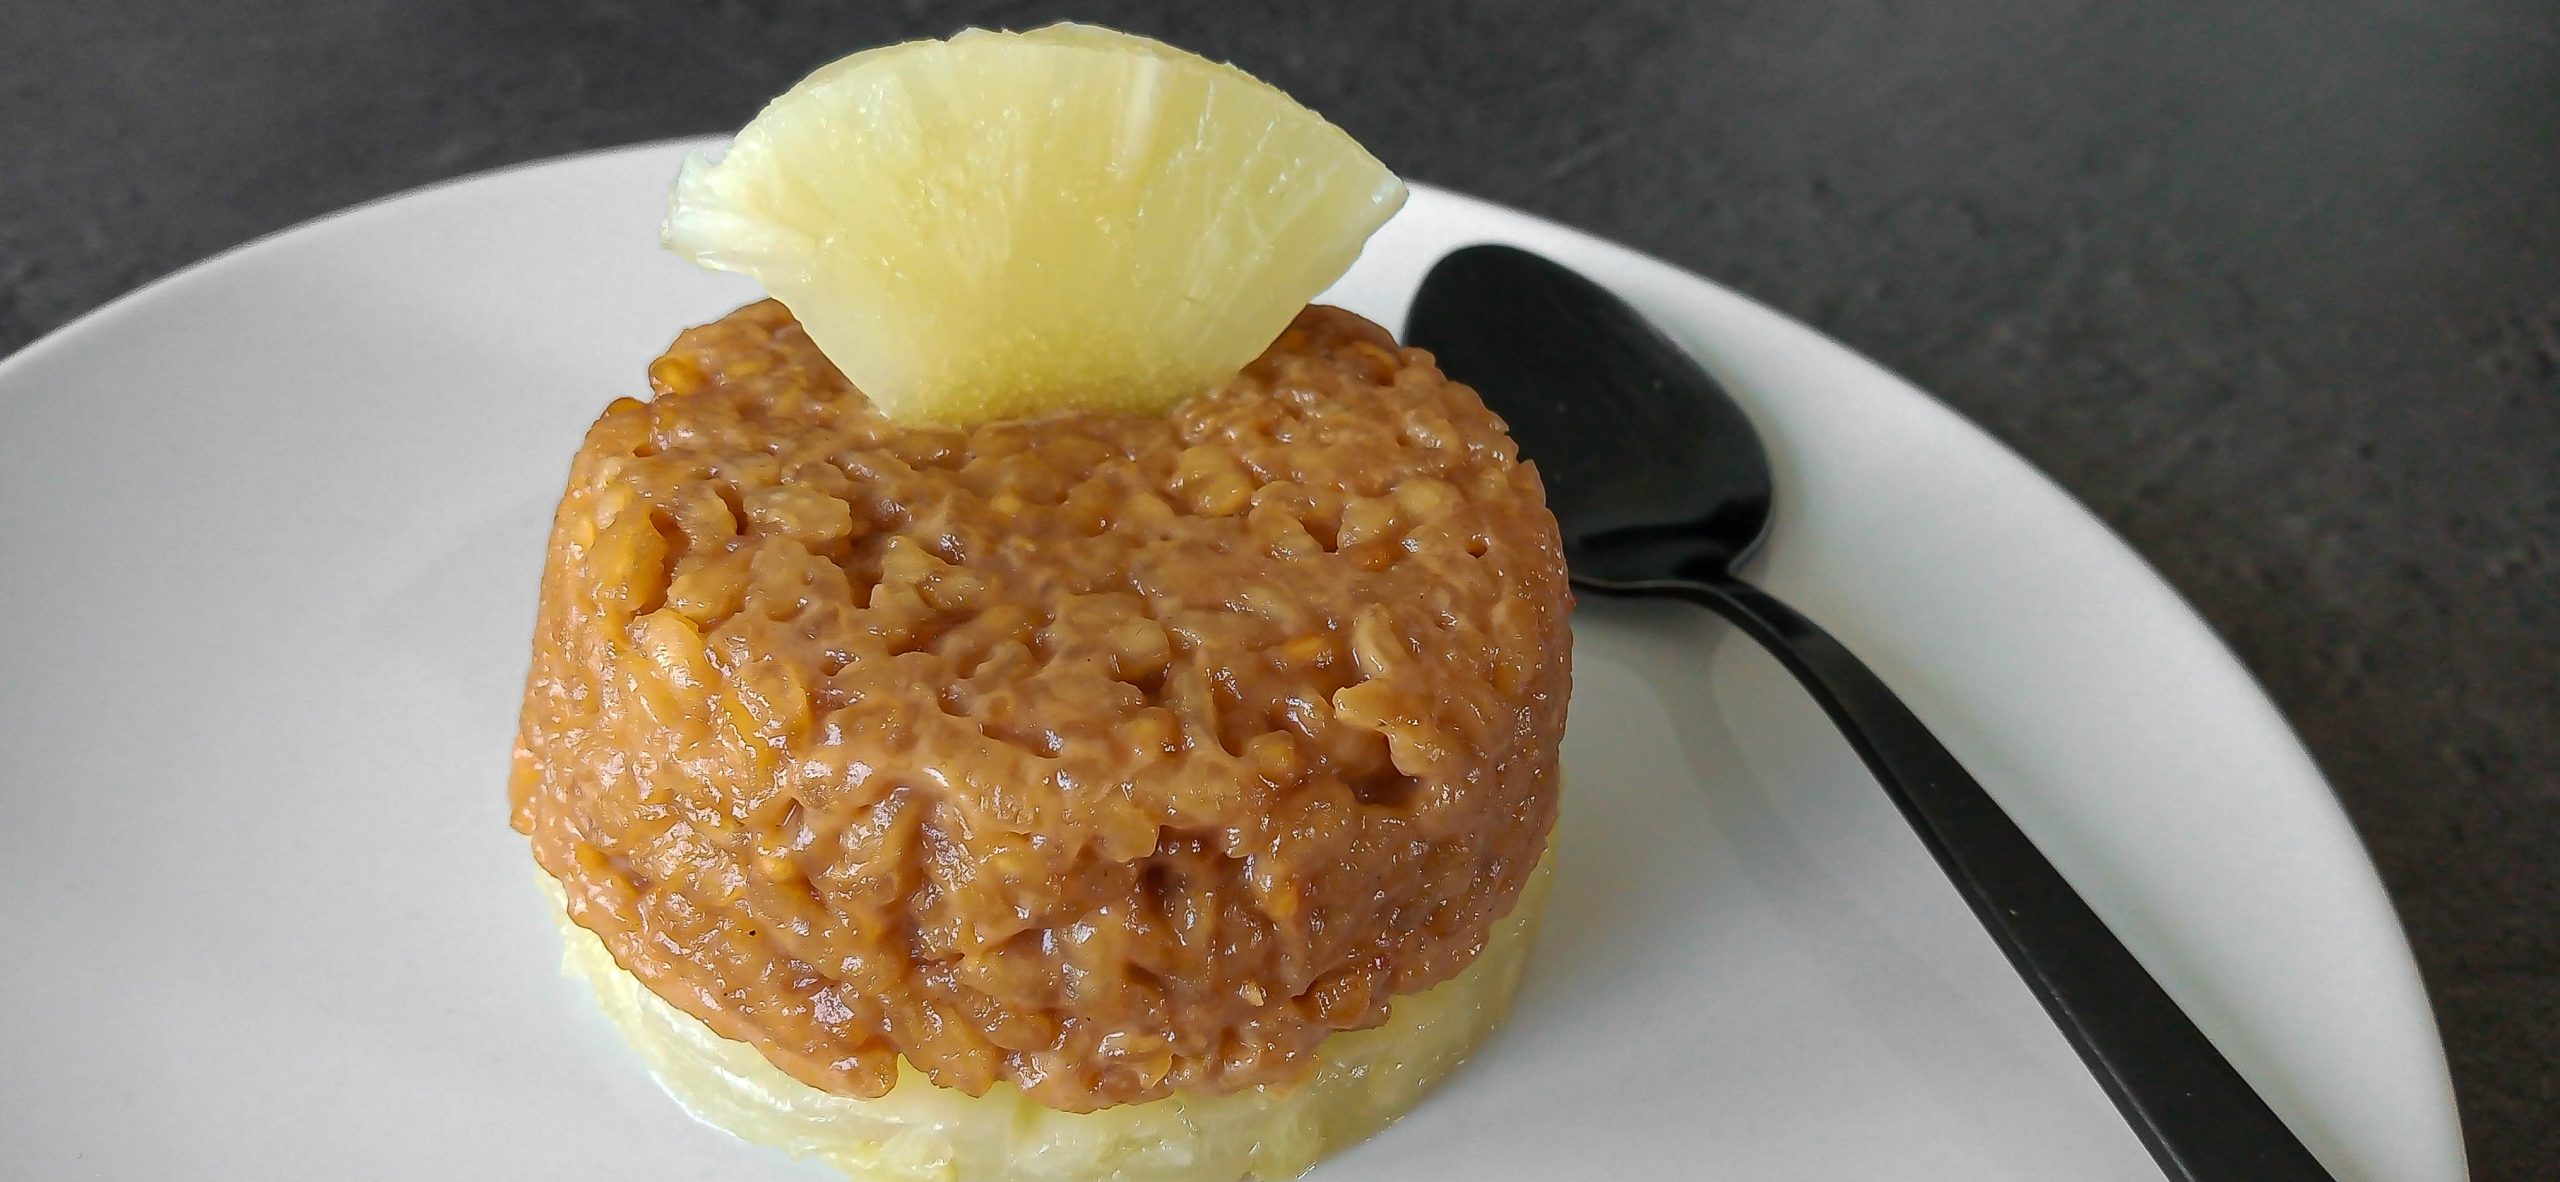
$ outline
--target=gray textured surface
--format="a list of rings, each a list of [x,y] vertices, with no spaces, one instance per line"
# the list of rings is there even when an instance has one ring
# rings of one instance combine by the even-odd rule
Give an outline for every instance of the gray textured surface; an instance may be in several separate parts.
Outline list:
[[[811,65],[856,46],[975,22],[1024,25],[1067,14],[1153,33],[1247,66],[1327,111],[1403,172],[1589,227],[1743,288],[1914,377],[2025,453],[2115,525],[2189,596],[2261,677],[2333,777],[2400,906],[2443,1021],[2479,1178],[2560,1178],[2560,10],[2545,0],[2255,0],[2214,6],[2047,0],[1682,3],[1410,5],[1374,0],[1221,10],[1182,4],[645,4],[460,0],[158,3],[14,0],[0,24],[0,352],[194,258],[341,206],[473,170],[584,148],[732,127]]]

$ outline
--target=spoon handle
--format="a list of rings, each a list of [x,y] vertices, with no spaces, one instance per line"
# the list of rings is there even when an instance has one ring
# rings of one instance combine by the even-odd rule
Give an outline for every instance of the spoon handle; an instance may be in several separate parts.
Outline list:
[[[1767,648],[1817,699],[1880,783],[2173,1182],[2330,1182],[2326,1171],[1991,798],[1886,685],[1839,641],[1773,596],[1729,577],[1650,588],[1710,607]]]

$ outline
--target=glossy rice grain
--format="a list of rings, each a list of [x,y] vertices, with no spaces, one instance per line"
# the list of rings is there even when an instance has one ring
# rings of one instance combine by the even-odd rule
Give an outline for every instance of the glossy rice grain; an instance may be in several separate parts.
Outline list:
[[[655,399],[616,401],[588,432],[554,525],[511,789],[514,821],[582,924],[649,990],[808,1085],[846,1096],[882,1095],[906,1061],[936,1084],[977,1096],[1001,1081],[1066,1112],[1298,1080],[1328,1034],[1378,1024],[1390,998],[1447,980],[1475,956],[1541,856],[1554,817],[1569,665],[1568,596],[1556,533],[1534,474],[1475,395],[1356,315],[1312,307],[1242,376],[1159,417],[1085,414],[943,431],[889,424],[850,388],[779,305],[764,302],[687,333],[651,369]]]

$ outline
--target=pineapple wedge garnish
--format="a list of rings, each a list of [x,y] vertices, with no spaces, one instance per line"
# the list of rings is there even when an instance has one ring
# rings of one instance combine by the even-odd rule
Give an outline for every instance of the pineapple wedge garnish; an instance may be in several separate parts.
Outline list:
[[[1259,355],[1306,302],[1338,278],[1407,195],[1402,183],[1339,128],[1247,73],[1139,36],[1063,23],[1023,34],[979,31],[859,52],[820,69],[764,108],[717,161],[697,156],[681,171],[663,233],[666,246],[701,265],[750,275],[792,310],[816,344],[884,413],[899,421],[953,426],[1074,409],[1153,413],[1220,385]]]

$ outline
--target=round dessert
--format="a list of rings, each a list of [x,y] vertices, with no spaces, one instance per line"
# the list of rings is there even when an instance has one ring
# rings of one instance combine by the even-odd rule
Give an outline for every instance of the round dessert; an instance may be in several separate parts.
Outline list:
[[[1404,200],[1404,185],[1338,127],[1237,69],[1109,29],[1060,25],[884,46],[828,64],[767,106],[718,157],[696,156],[677,178],[662,241],[697,264],[752,276],[776,297],[684,334],[649,370],[655,397],[609,405],[578,453],[553,531],[510,794],[568,931],[569,962],[678,1100],[714,1125],[878,1179],[1222,1182],[1285,1178],[1406,1111],[1502,1018],[1524,962],[1544,878],[1569,677],[1568,584],[1539,482],[1480,399],[1359,316],[1309,304]]]
[[[774,1111],[827,1099],[890,1105],[836,1150],[749,1128],[659,1070],[702,1111],[742,1134],[885,1169],[901,1114],[995,1093],[1062,1115],[1254,1095],[1270,1100],[1373,1060],[1344,1031],[1410,1040],[1426,1070],[1334,1108],[1337,1141],[1391,1119],[1501,1014],[1527,933],[1523,901],[1553,825],[1569,674],[1568,593],[1558,538],[1535,474],[1476,396],[1365,319],[1311,306],[1241,375],[1160,415],[1085,411],[951,429],[891,422],[845,380],[782,306],[766,301],[685,334],[650,370],[654,399],[616,401],[587,433],[554,524],[511,788],[513,815],[572,918],[640,988],[717,1036],[664,1041],[652,1056],[752,1053],[806,1091],[748,1088]],[[1302,1169],[1312,1152],[1254,1166],[1268,1178]]]

